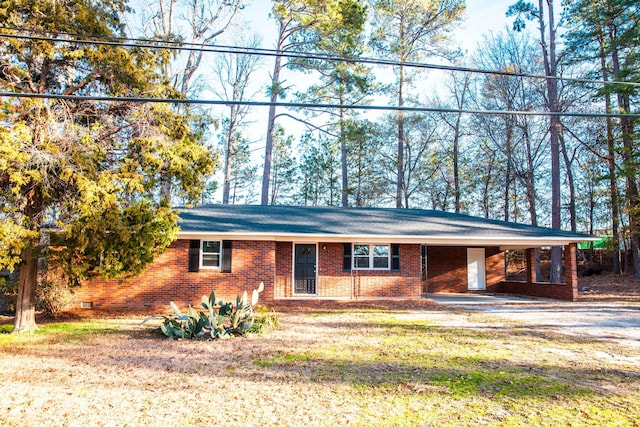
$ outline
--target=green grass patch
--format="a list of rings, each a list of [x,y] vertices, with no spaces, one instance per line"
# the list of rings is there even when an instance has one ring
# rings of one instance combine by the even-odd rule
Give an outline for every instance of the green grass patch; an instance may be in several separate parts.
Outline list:
[[[75,321],[70,321],[40,324],[34,333],[16,334],[12,334],[13,326],[8,324],[0,325],[0,348],[17,344],[30,344],[45,343],[49,344],[78,342],[87,340],[95,336],[118,332],[122,329],[115,324],[102,320],[85,320]]]

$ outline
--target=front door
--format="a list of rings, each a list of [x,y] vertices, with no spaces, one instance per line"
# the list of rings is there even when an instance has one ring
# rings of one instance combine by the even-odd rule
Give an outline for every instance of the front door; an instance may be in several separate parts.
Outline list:
[[[485,267],[485,252],[484,248],[468,248],[467,251],[468,279],[468,290],[486,290]]]
[[[314,295],[317,293],[316,288],[316,244],[295,244],[294,267],[294,294],[299,295],[303,294],[310,295]]]

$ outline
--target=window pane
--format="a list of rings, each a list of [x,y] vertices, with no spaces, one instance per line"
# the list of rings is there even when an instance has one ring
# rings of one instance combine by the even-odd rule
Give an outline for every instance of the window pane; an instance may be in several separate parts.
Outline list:
[[[220,267],[221,241],[202,241],[202,267]]]
[[[388,257],[389,253],[389,247],[386,245],[377,245],[373,247],[373,253],[374,257]]]
[[[214,254],[204,253],[202,257],[202,265],[205,267],[219,267],[220,258],[219,254]]]
[[[379,268],[384,269],[388,268],[388,257],[374,257],[374,268]]]
[[[203,252],[206,253],[220,253],[220,242],[218,241],[203,241]]]
[[[354,260],[354,264],[355,268],[359,268],[364,269],[369,268],[369,258],[368,256],[366,257],[355,257]]]
[[[354,245],[354,256],[368,256],[369,254],[369,246],[367,245]]]

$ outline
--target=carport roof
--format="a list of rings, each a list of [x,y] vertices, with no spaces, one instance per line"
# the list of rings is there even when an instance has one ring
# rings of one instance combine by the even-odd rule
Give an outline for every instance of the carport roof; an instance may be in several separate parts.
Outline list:
[[[598,239],[590,235],[488,219],[434,210],[378,208],[358,208],[234,205],[204,205],[196,208],[180,210],[180,238],[201,238],[214,237],[239,240],[266,240],[308,242],[418,243],[437,245],[468,246],[499,246],[505,249],[550,246]]]

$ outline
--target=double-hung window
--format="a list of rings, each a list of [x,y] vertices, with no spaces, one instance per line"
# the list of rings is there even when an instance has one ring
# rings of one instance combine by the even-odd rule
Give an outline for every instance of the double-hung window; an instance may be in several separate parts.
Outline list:
[[[371,245],[353,244],[353,268],[362,270],[381,269],[389,269],[390,252],[389,245]]]
[[[204,241],[204,239],[201,243],[201,267],[206,268],[220,268],[221,256],[221,241]]]

